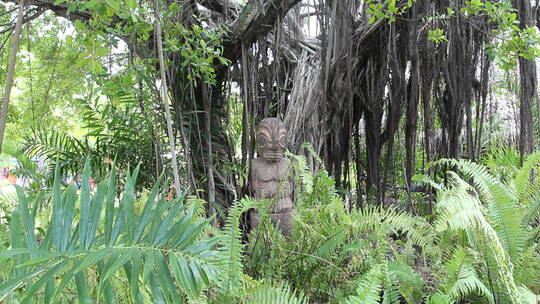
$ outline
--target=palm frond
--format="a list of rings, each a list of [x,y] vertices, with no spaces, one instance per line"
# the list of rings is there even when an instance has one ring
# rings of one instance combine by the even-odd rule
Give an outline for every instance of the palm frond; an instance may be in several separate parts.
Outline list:
[[[75,285],[80,302],[88,302],[91,296],[104,299],[111,295],[111,281],[116,280],[116,274],[128,279],[129,289],[124,292],[136,302],[142,303],[142,293],[158,302],[178,303],[184,298],[198,299],[203,290],[216,283],[220,272],[219,252],[215,248],[220,238],[212,237],[200,238],[201,234],[209,224],[210,219],[202,218],[199,214],[203,204],[184,202],[184,195],[167,204],[159,195],[159,180],[148,197],[141,216],[134,213],[135,195],[135,186],[138,169],[128,174],[120,204],[116,207],[115,171],[111,172],[109,179],[100,183],[92,194],[89,178],[91,169],[87,162],[84,169],[80,194],[72,184],[62,191],[60,183],[59,165],[56,167],[53,191],[53,210],[44,241],[38,243],[34,234],[34,223],[24,191],[18,189],[19,207],[12,225],[11,249],[0,253],[3,258],[12,259],[15,264],[11,280],[0,284],[1,294],[5,297],[18,287],[23,289],[23,301],[29,301],[42,291],[46,298],[53,302],[67,295],[63,293],[68,286]]]
[[[43,157],[52,162],[54,167],[54,163],[58,161],[62,173],[71,173],[80,172],[83,166],[83,161],[87,155],[91,155],[93,150],[87,143],[65,133],[51,129],[52,130],[36,130],[35,132],[24,135],[24,141],[22,151],[26,154],[33,157]]]

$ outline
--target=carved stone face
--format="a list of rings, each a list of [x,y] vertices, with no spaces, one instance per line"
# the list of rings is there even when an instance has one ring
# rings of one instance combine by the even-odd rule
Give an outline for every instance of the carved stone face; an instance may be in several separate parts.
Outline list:
[[[287,131],[283,122],[277,118],[266,118],[260,122],[256,140],[259,150],[260,155],[264,160],[272,162],[279,161],[282,157],[287,144]]]

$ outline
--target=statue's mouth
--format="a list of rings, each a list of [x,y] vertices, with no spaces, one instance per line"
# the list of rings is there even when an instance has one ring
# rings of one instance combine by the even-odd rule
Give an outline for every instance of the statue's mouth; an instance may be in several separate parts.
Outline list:
[[[281,159],[283,157],[283,153],[277,152],[268,152],[264,154],[264,158],[269,160],[273,160],[275,161]]]

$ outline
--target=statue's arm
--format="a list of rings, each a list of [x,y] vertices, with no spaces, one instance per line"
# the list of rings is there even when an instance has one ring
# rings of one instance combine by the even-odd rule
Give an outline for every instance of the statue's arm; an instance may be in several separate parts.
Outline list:
[[[247,195],[251,197],[256,197],[256,185],[257,183],[256,178],[256,174],[255,169],[256,171],[256,165],[253,159],[250,162],[249,172],[248,174],[247,191]]]

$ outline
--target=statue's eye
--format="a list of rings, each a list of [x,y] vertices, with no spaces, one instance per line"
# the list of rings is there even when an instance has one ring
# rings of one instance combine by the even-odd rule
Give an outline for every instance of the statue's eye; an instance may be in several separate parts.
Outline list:
[[[285,147],[287,143],[287,139],[286,134],[281,134],[279,137],[279,141],[278,139],[279,144],[281,147]]]
[[[260,146],[266,146],[268,142],[268,138],[266,136],[262,135],[258,137],[258,142]]]

